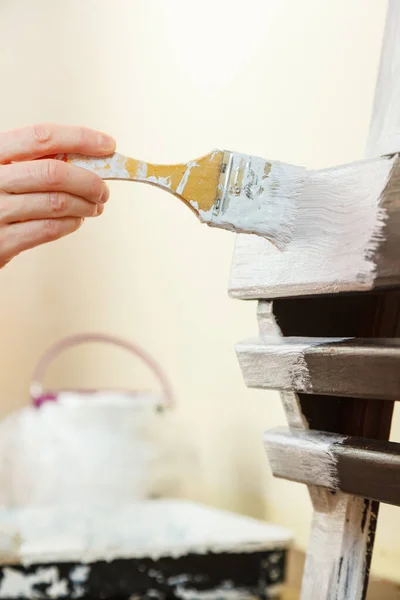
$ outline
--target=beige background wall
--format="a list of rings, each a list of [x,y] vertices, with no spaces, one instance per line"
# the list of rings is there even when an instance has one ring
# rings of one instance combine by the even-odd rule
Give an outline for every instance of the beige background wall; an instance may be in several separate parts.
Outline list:
[[[0,130],[42,120],[82,124],[106,130],[117,138],[119,151],[156,162],[172,162],[194,158],[218,146],[320,168],[362,157],[370,116],[386,6],[385,0],[204,0],[200,3],[183,0],[69,0],[63,3],[50,0],[0,0]],[[155,188],[113,182],[112,197],[102,218],[85,224],[82,230],[70,238],[19,257],[0,273],[0,405],[2,414],[27,403],[29,378],[40,352],[61,336],[90,329],[120,334],[141,344],[161,362],[175,386],[181,419],[198,448],[200,463],[189,486],[192,498],[270,519],[293,528],[299,545],[306,546],[311,508],[306,491],[299,485],[272,480],[261,444],[262,430],[285,422],[277,394],[245,390],[234,354],[234,342],[256,333],[255,304],[235,302],[226,297],[234,235],[202,227],[183,205]],[[68,354],[62,365],[54,367],[50,381],[59,384],[151,384],[147,371],[121,354],[91,349]],[[379,573],[400,578],[399,512],[387,506],[382,508],[374,567]],[[400,439],[398,412],[392,437]]]

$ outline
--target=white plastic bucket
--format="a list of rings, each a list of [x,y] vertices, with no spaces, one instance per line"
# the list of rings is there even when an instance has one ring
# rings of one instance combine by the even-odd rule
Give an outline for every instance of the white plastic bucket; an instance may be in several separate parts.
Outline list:
[[[172,393],[167,379],[156,362],[138,346],[111,336],[96,334],[84,334],[65,338],[50,348],[40,360],[34,374],[31,389],[32,405],[10,415],[0,425],[0,506],[15,507],[42,505],[103,504],[126,502],[160,495],[159,488],[165,486],[165,479],[172,476],[171,465],[165,465],[165,449],[160,448],[160,435],[172,404]],[[161,392],[107,390],[66,390],[56,391],[43,389],[42,382],[48,365],[63,350],[86,342],[99,342],[121,347],[142,359],[150,368],[160,383]]]

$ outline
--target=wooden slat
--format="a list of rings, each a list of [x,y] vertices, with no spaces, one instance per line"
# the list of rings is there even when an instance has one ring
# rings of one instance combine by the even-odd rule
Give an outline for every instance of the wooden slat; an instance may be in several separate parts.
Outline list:
[[[242,342],[237,345],[237,353],[246,385],[250,387],[283,390],[290,390],[302,393],[391,400],[400,400],[400,340],[395,338],[370,340],[360,339],[341,339],[296,337],[278,338],[271,336],[261,336],[256,339]]]
[[[382,289],[394,285],[400,285],[400,160],[392,156],[378,158],[320,171],[311,171],[303,195],[299,201],[299,212],[304,211],[304,221],[296,221],[295,237],[283,253],[266,240],[258,236],[237,235],[229,286],[230,297],[242,299],[266,299]],[[379,205],[386,214],[386,222],[382,232],[382,238],[373,252],[367,250],[367,241],[371,239],[370,224],[368,217],[371,213],[371,206]],[[350,230],[361,239],[357,251],[348,243]],[[325,207],[321,220],[326,227],[316,225],[316,215],[321,212],[314,207]],[[328,224],[335,221],[335,213],[346,214],[344,221],[338,221],[334,227]],[[360,253],[369,257],[360,261],[356,255]]]
[[[335,491],[339,491],[390,504],[400,506],[400,444],[386,441],[353,437],[312,430],[308,431],[299,429],[276,428],[267,432],[264,437],[265,446],[273,474],[278,477],[300,482],[309,485],[321,486]]]
[[[333,494],[325,488],[311,485],[308,488],[314,509],[302,587],[302,600],[359,600],[365,599],[379,502],[340,492]],[[379,294],[372,296],[367,295],[351,298],[342,297],[306,298],[280,300],[273,303],[263,301],[259,302],[258,315],[260,335],[282,336],[282,332],[298,336],[311,335],[331,335],[335,329],[339,335],[363,335],[367,331],[375,335],[399,334],[396,328],[396,316],[400,307],[400,293],[396,293],[395,297]],[[323,396],[282,392],[281,396],[289,426],[294,428],[307,430],[311,427],[330,432],[380,438],[388,438],[393,403],[368,400],[339,398],[335,396]],[[385,315],[385,320],[378,318],[381,314]]]

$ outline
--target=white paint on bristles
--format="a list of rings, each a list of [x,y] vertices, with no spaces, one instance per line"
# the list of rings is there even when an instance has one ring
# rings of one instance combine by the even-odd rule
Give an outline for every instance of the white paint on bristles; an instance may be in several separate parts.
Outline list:
[[[291,533],[283,528],[244,516],[185,501],[162,499],[125,504],[109,503],[59,507],[48,506],[10,510],[0,510],[0,527],[10,539],[9,547],[12,548],[12,541],[17,535],[20,541],[17,549],[10,553],[9,558],[26,565],[53,562],[74,562],[87,563],[99,560],[110,561],[119,558],[151,558],[155,560],[163,556],[179,557],[191,553],[202,554],[228,552],[248,553],[269,550],[287,549],[291,542]],[[84,577],[84,573],[77,573],[75,577]]]
[[[299,392],[312,393],[312,383],[305,356],[309,349],[323,345],[342,342],[350,338],[287,338],[263,335],[259,338],[238,343],[236,349],[239,361],[246,383],[250,387],[261,387],[269,389],[295,390]]]
[[[241,297],[265,297],[294,296],[301,294],[334,293],[342,291],[367,290],[372,288],[376,277],[376,261],[379,247],[384,240],[384,228],[388,213],[382,203],[386,186],[390,179],[396,157],[384,157],[320,171],[309,171],[302,193],[298,199],[292,239],[283,253],[260,237],[239,235],[237,239],[229,288],[231,295]]]
[[[298,216],[299,201],[302,194],[306,178],[306,168],[268,160],[258,157],[232,152],[230,156],[227,174],[221,176],[220,189],[222,196],[221,208],[216,212],[213,207],[208,211],[199,210],[199,218],[208,225],[239,232],[252,233],[267,239],[282,251],[292,238]],[[197,203],[193,203],[194,207],[198,210]]]

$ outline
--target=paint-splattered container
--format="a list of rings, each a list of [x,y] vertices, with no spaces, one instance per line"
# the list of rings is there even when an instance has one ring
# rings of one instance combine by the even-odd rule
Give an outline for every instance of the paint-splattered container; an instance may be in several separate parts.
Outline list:
[[[160,439],[168,425],[172,402],[171,386],[157,363],[137,345],[110,336],[91,334],[70,337],[62,340],[50,348],[41,359],[34,373],[31,389],[32,405],[16,412],[0,423],[0,506],[19,507],[47,505],[94,504],[137,500],[162,494],[158,487],[166,484],[165,479],[172,474],[171,465],[164,466]],[[49,390],[43,388],[42,383],[47,367],[60,352],[75,345],[88,342],[100,342],[121,347],[142,359],[151,369],[159,382],[161,391],[80,390]]]
[[[119,505],[112,511],[103,508],[91,512],[69,508],[49,512],[42,508],[20,509],[0,514],[0,600],[18,598],[25,600],[36,598],[101,600],[253,600],[280,597],[291,534],[283,528],[250,518],[190,502],[167,499],[158,499]],[[1,531],[3,527],[3,558],[1,544]]]

